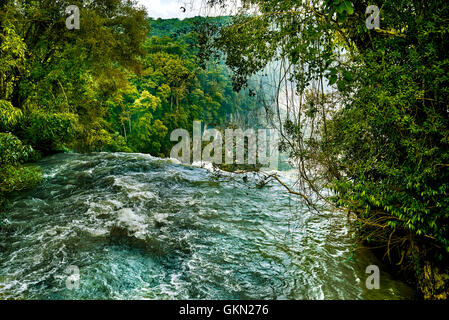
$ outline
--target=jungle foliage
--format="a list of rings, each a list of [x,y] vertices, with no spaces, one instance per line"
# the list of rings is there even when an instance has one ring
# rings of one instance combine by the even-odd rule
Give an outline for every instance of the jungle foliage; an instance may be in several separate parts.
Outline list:
[[[154,20],[147,17],[146,10],[130,0],[74,1],[42,1],[0,1],[0,198],[4,199],[5,194],[30,187],[39,181],[39,169],[23,165],[44,156],[59,152],[75,151],[79,152],[100,151],[149,153],[155,156],[169,156],[171,145],[169,131],[180,128],[191,129],[194,120],[202,120],[207,125],[218,125],[226,123],[232,113],[243,113],[256,108],[256,99],[246,91],[234,92],[229,69],[221,62],[204,61],[198,58],[200,40],[196,31],[203,23],[210,23],[209,19],[198,18],[183,20]],[[69,30],[66,26],[67,14],[64,10],[70,5],[77,5],[80,9],[81,24],[79,30]]]
[[[287,105],[277,106],[273,119],[283,135],[283,147],[297,161],[304,193],[329,204],[355,214],[365,230],[365,240],[386,247],[386,255],[396,257],[398,265],[407,260],[416,242],[425,243],[431,254],[426,258],[447,261],[449,250],[449,163],[449,76],[449,42],[448,31],[449,3],[443,0],[419,1],[394,0],[390,1],[341,0],[309,1],[271,0],[244,0],[241,14],[235,17],[232,22],[222,28],[218,36],[205,45],[226,52],[228,65],[233,69],[235,82],[238,87],[245,86],[247,78],[263,71],[273,60],[282,67],[276,84],[280,92],[285,82],[294,89],[286,93]],[[367,28],[367,7],[375,4],[380,10],[380,28]],[[213,4],[226,5],[226,1],[208,1]],[[256,13],[249,13],[245,8],[257,8]]]
[[[169,133],[176,129],[185,129],[192,132],[193,120],[201,120],[207,126],[222,127],[229,121],[232,115],[240,114],[245,116],[258,108],[257,97],[246,90],[234,91],[231,72],[222,60],[204,62],[200,57],[200,50],[198,32],[203,24],[221,23],[222,18],[193,18],[182,20],[175,19],[161,20],[150,20],[151,32],[143,47],[147,54],[141,60],[144,69],[141,75],[129,77],[129,85],[108,101],[110,108],[110,116],[108,120],[114,130],[121,133],[131,151],[147,153],[158,156],[169,156],[172,145]]]
[[[132,1],[38,1],[25,0],[21,1],[0,1],[0,147],[1,151],[0,176],[0,196],[3,202],[5,193],[24,189],[33,185],[39,181],[39,169],[22,165],[27,162],[36,160],[39,156],[70,149],[90,149],[94,142],[93,136],[103,135],[107,137],[111,134],[102,130],[106,124],[104,120],[108,111],[106,101],[114,92],[127,83],[128,73],[141,71],[140,57],[144,54],[142,44],[147,37],[149,30],[145,11],[135,6]],[[80,6],[83,19],[83,27],[79,30],[68,30],[65,23],[67,16],[65,10],[70,5]]]

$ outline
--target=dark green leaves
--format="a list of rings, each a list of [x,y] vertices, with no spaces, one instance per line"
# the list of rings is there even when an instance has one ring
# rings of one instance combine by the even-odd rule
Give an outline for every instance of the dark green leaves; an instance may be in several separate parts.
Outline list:
[[[350,1],[346,0],[344,0],[337,5],[336,10],[339,14],[343,14],[345,11],[348,15],[352,15],[354,13],[354,9]]]
[[[30,157],[33,153],[33,149],[29,146],[24,146],[20,140],[12,134],[8,133],[0,133],[0,168],[7,165],[17,165],[28,161]]]

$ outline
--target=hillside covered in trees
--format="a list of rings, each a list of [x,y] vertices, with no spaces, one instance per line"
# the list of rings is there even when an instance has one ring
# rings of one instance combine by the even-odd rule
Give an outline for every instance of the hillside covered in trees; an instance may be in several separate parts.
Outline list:
[[[0,151],[0,194],[2,203],[9,192],[26,189],[40,181],[40,168],[23,164],[35,161],[43,156],[63,151],[87,152],[91,151],[138,152],[164,157],[171,153],[170,131],[181,128],[191,131],[193,120],[203,121],[205,125],[223,126],[229,122],[233,115],[247,115],[257,108],[257,96],[246,90],[234,91],[230,70],[224,63],[200,57],[198,29],[205,23],[223,23],[224,18],[203,18],[160,20],[147,19],[144,10],[116,1],[96,1],[81,9],[83,26],[78,30],[68,30],[65,25],[66,16],[61,13],[61,3],[52,1],[23,1],[20,6],[11,0],[1,5],[0,28]]]

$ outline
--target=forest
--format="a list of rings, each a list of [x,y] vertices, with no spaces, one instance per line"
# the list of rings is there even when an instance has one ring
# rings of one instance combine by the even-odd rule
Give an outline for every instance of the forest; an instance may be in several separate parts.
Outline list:
[[[231,115],[240,115],[244,118],[257,109],[257,96],[247,90],[234,91],[231,72],[222,60],[207,61],[201,57],[199,31],[202,25],[224,23],[224,18],[194,18],[181,21],[177,19],[162,20],[147,19],[141,10],[119,7],[119,1],[104,8],[100,1],[85,10],[86,29],[76,35],[64,28],[65,19],[49,20],[57,13],[59,6],[50,1],[38,4],[32,0],[23,13],[14,6],[4,5],[0,24],[2,32],[1,44],[2,56],[1,64],[2,76],[0,85],[1,175],[0,191],[3,203],[5,194],[31,187],[40,181],[39,168],[23,164],[35,161],[43,156],[66,151],[88,152],[97,151],[146,153],[156,156],[165,157],[170,155],[171,143],[169,133],[176,129],[191,129],[194,120],[202,121],[207,125],[222,127],[230,122]],[[120,11],[127,10],[127,16],[106,21],[106,15],[112,10]],[[46,8],[53,3],[53,12]],[[43,21],[36,26],[35,20]]]
[[[0,0],[0,208],[6,206],[9,195],[32,188],[42,181],[42,170],[34,163],[44,157],[59,153],[117,152],[149,154],[163,159],[171,154],[170,132],[179,128],[191,130],[193,121],[220,128],[236,124],[246,126],[255,121],[253,115],[263,110],[268,124],[279,130],[282,139],[280,148],[297,170],[299,183],[289,188],[275,177],[290,193],[305,201],[310,211],[319,211],[324,207],[343,212],[354,221],[359,245],[370,249],[418,291],[420,297],[427,299],[449,299],[449,51],[449,4],[445,0],[417,1],[314,0],[308,1],[274,0],[243,0],[237,15],[222,18],[160,19],[148,18],[146,11],[131,1],[113,0],[89,1],[16,1]],[[68,30],[65,26],[66,15],[60,10],[71,4],[81,7],[82,25],[80,30]],[[209,0],[207,5],[225,8],[236,4],[221,0]],[[371,5],[380,10],[367,11]]]

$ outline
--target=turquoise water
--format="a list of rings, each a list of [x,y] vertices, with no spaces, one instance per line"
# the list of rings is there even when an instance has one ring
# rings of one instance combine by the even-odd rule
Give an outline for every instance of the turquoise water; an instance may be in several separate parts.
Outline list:
[[[91,155],[61,154],[46,158],[40,162],[44,172],[44,182],[33,190],[15,195],[6,214],[0,218],[0,298],[7,299],[409,299],[414,297],[414,292],[404,284],[384,272],[381,263],[368,252],[357,251],[350,259],[354,243],[345,218],[335,213],[318,214],[309,212],[298,198],[290,195],[275,182],[262,189],[256,187],[257,177],[251,177],[245,183],[239,175],[215,173],[205,169],[186,166],[140,154],[114,154],[100,153]],[[381,287],[378,291],[365,289],[366,267],[373,264],[379,265],[381,270]],[[69,278],[68,269],[74,265],[79,271],[79,278]],[[285,173],[285,181],[291,178]]]

